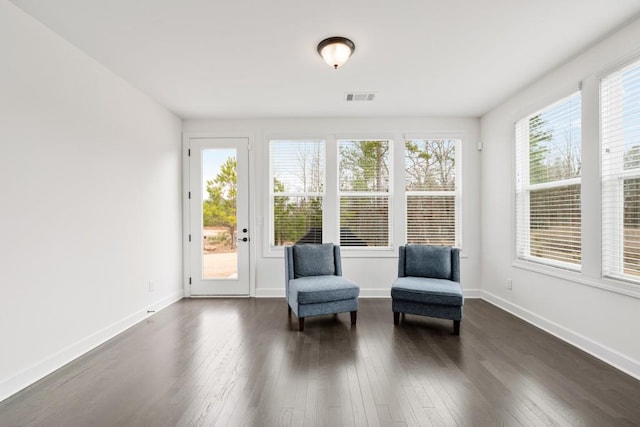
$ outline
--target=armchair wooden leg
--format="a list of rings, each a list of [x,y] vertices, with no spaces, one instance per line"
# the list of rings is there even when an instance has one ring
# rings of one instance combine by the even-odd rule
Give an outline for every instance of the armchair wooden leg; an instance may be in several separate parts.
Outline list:
[[[394,315],[394,324],[397,325],[399,324],[400,317],[400,313],[399,312],[395,312],[393,313]]]
[[[288,317],[291,318],[292,310],[290,306],[288,306]]]
[[[455,320],[453,321],[454,331],[454,335],[459,335],[460,329],[460,322],[459,320]]]
[[[300,332],[304,331],[304,319],[305,318],[302,317],[298,318],[299,328],[299,330]]]
[[[352,311],[350,312],[351,318],[351,324],[354,325],[356,324],[357,318],[357,311]]]

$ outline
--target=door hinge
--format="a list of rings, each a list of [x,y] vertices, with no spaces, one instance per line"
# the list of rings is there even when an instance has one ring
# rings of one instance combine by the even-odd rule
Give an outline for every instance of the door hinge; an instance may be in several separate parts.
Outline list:
[[[189,242],[191,242],[191,234],[189,234]]]
[[[188,156],[191,156],[191,151],[192,150],[188,149]]]
[[[191,199],[191,192],[188,192],[188,198]]]
[[[193,278],[189,277],[189,282],[190,286],[192,283],[192,279]]]

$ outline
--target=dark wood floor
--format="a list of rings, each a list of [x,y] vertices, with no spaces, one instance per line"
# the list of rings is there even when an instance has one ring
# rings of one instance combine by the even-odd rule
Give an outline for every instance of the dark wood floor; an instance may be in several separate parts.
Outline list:
[[[180,301],[0,404],[0,426],[159,426],[360,425],[364,426],[445,425],[491,426],[506,425],[640,425],[640,382],[483,301],[467,300],[460,337],[453,336],[451,322],[409,315],[395,328],[389,300],[361,300],[357,327],[351,327],[348,314],[307,319],[305,332],[299,334],[295,317],[289,322],[284,299],[198,299]]]

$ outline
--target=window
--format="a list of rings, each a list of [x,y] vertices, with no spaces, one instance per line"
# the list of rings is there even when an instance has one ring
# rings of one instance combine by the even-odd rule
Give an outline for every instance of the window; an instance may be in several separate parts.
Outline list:
[[[407,242],[415,244],[427,244],[451,246],[458,246],[456,216],[458,200],[456,189],[456,151],[459,141],[454,139],[426,140],[413,139],[405,141],[405,184],[407,208],[406,221]]]
[[[579,92],[516,122],[516,249],[518,258],[569,269],[579,270],[581,265],[581,96]]]
[[[300,243],[322,243],[323,235],[323,209],[325,194],[325,141],[297,141],[271,140],[270,145],[270,234],[270,247],[275,247]]]
[[[613,72],[601,80],[601,127],[602,149],[601,161],[602,179],[602,218],[603,276],[640,281],[640,59]]]
[[[387,140],[339,140],[338,144],[339,182],[340,246],[375,247],[390,247],[390,241],[390,152],[391,142]]]

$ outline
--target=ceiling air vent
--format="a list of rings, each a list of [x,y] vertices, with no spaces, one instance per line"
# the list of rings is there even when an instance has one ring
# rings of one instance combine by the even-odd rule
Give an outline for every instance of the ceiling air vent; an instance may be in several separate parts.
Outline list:
[[[371,101],[375,100],[376,93],[346,93],[345,96],[345,100],[348,101]]]

